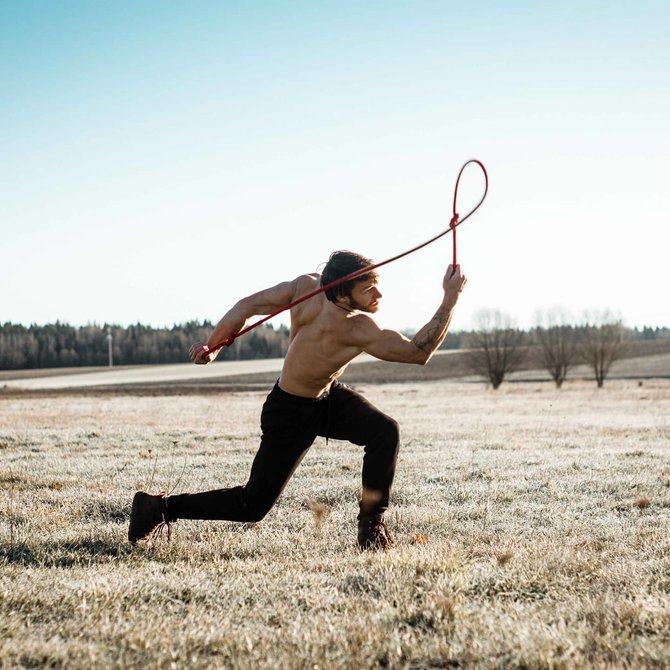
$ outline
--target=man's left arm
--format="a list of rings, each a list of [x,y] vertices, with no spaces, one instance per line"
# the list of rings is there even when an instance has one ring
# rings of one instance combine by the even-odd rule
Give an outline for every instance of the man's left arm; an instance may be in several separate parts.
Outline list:
[[[450,265],[443,281],[444,296],[442,302],[430,321],[423,326],[411,340],[397,331],[380,329],[371,319],[366,322],[367,337],[362,346],[363,350],[379,359],[394,362],[414,363],[422,365],[426,364],[445,339],[458,298],[466,282],[466,278],[462,274],[458,265],[455,269]]]

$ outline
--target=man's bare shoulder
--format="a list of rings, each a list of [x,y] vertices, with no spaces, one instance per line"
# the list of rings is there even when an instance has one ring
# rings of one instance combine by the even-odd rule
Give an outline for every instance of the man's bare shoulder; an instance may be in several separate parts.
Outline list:
[[[320,283],[320,275],[317,273],[312,273],[308,274],[304,274],[297,277],[293,280],[296,296],[317,289]]]
[[[375,320],[368,314],[357,312],[348,317],[346,321],[349,327],[349,331],[357,345],[363,346],[373,339],[377,338],[382,330]]]

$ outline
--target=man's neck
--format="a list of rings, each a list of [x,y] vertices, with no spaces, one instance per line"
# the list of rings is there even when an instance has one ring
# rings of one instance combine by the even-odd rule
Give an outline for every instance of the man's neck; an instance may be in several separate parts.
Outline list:
[[[356,310],[352,308],[346,307],[335,301],[334,305],[348,313],[354,313]]]

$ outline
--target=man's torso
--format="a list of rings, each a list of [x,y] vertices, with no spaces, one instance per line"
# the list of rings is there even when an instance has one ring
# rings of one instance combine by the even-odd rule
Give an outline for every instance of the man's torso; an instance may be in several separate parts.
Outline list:
[[[322,293],[291,308],[291,331],[290,342],[279,383],[280,387],[288,393],[306,397],[318,397],[328,390],[332,382],[342,374],[350,361],[363,350],[354,344],[355,319],[364,316],[350,313],[328,301]],[[300,284],[296,296],[304,295],[319,286],[319,275],[305,275],[299,279]]]

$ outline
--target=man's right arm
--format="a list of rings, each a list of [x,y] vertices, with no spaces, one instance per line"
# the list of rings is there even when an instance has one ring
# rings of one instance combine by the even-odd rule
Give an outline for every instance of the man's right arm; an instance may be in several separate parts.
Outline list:
[[[291,303],[299,293],[304,293],[303,287],[308,283],[308,277],[314,278],[314,275],[304,275],[291,281],[285,281],[241,299],[223,316],[208,339],[207,343],[196,343],[189,349],[189,356],[192,362],[199,364],[205,364],[214,361],[220,350],[214,348],[245,327],[249,319],[256,315],[266,315]]]

